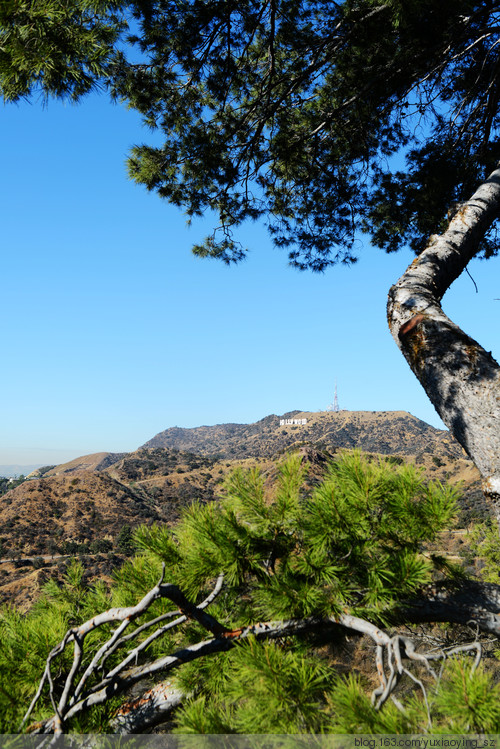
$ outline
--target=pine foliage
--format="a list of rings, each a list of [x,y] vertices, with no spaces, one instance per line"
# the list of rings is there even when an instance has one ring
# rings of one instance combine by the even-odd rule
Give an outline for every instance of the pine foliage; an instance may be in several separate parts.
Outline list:
[[[51,96],[76,100],[98,86],[109,73],[111,64],[117,61],[118,55],[115,45],[125,25],[122,9],[125,4],[119,0],[38,0],[34,2],[27,0],[2,0],[0,7],[0,90],[5,101],[17,101],[34,93],[41,94],[45,98]]]
[[[375,244],[390,252],[408,246],[420,253],[431,234],[440,232],[448,217],[494,167],[500,158],[498,43],[499,3],[476,0],[349,0],[338,2],[319,0],[220,0],[216,2],[145,0],[4,0],[0,6],[0,93],[9,101],[36,94],[77,99],[100,84],[137,111],[155,135],[155,144],[135,144],[128,160],[130,177],[175,205],[184,207],[190,219],[212,211],[219,225],[193,251],[228,263],[240,261],[247,254],[234,232],[246,221],[264,218],[275,246],[286,249],[293,266],[319,271],[336,262],[353,263],[355,233],[361,229],[370,233]],[[480,245],[486,257],[496,252],[497,245],[488,234]]]
[[[487,582],[499,584],[500,580],[500,540],[497,528],[490,522],[476,524],[469,530],[470,546],[470,551],[472,556],[481,558],[482,565],[479,571],[479,576]]]
[[[48,652],[69,627],[113,606],[133,605],[158,582],[164,564],[167,579],[178,584],[194,601],[204,597],[218,575],[225,572],[224,588],[209,612],[231,630],[257,621],[332,616],[344,611],[384,625],[394,606],[433,578],[433,561],[422,553],[423,546],[453,519],[457,492],[436,482],[427,483],[415,467],[370,461],[357,452],[342,454],[329,468],[322,482],[310,487],[306,467],[296,455],[278,465],[273,485],[256,469],[235,471],[227,480],[223,502],[189,507],[177,528],[139,527],[134,536],[139,552],[121,567],[110,591],[101,584],[88,588],[83,582],[83,567],[76,561],[69,567],[62,587],[47,582],[42,598],[26,617],[7,607],[0,615],[0,731],[15,732],[44,667]],[[424,730],[429,718],[428,708],[418,688],[405,697],[403,711],[389,702],[377,711],[370,699],[370,677],[352,673],[344,676],[336,665],[339,632],[329,629],[263,643],[251,637],[230,651],[184,664],[177,672],[178,685],[192,696],[176,714],[178,732],[211,733],[405,732]],[[485,672],[459,660],[446,669],[436,694],[429,699],[435,729],[458,730],[498,730],[500,714],[495,705],[498,690]],[[151,659],[204,639],[206,634],[199,624],[189,619],[182,631],[167,629],[139,658]],[[107,730],[118,701],[112,700],[71,722],[73,731]],[[92,632],[86,645],[87,664],[111,633],[111,624]],[[138,625],[169,612],[172,604],[160,598],[138,619]],[[53,713],[46,694],[37,707],[34,719],[45,719]],[[65,651],[57,665],[60,675],[70,668],[71,653]],[[110,652],[110,665],[124,656]]]

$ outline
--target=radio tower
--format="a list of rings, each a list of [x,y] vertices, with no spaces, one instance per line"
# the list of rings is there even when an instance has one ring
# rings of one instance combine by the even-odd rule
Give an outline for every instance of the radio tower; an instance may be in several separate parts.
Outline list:
[[[337,382],[335,382],[334,400],[333,405],[333,411],[335,412],[339,412],[340,410],[338,401],[337,386]]]
[[[339,412],[340,410],[338,399],[337,388],[337,382],[335,382],[334,400],[333,403],[328,406],[327,411],[334,412]]]

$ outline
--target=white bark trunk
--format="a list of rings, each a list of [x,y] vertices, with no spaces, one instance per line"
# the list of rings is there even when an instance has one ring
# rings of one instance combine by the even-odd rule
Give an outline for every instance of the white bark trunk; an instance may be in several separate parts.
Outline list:
[[[443,421],[474,462],[481,473],[484,491],[494,502],[497,518],[500,523],[500,368],[489,352],[468,336],[444,314],[440,303],[444,293],[465,268],[477,251],[478,243],[500,213],[500,168],[497,168],[467,202],[463,204],[451,220],[447,229],[441,236],[433,236],[424,252],[416,258],[396,284],[390,289],[388,304],[388,321],[392,335]]]

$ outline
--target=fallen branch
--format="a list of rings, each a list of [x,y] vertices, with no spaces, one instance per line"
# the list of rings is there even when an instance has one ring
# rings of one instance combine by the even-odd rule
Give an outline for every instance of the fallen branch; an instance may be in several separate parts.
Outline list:
[[[161,722],[177,707],[181,705],[188,695],[171,681],[167,680],[156,685],[139,697],[129,700],[121,706],[112,720],[111,725],[116,733],[125,734],[138,733]]]
[[[40,685],[23,721],[28,720],[46,685],[54,708],[54,716],[31,727],[33,732],[60,734],[71,718],[95,705],[102,704],[112,697],[126,693],[134,685],[148,677],[171,672],[185,663],[228,650],[249,637],[266,640],[287,637],[325,627],[338,627],[370,637],[376,646],[375,662],[379,683],[372,693],[372,702],[378,710],[390,698],[402,709],[394,694],[396,687],[404,675],[419,685],[427,704],[426,690],[422,681],[403,661],[422,665],[433,679],[439,678],[432,665],[460,652],[476,652],[475,669],[481,657],[481,647],[478,639],[471,644],[418,652],[414,639],[397,633],[390,634],[369,621],[346,613],[322,619],[317,617],[256,623],[230,631],[204,610],[215,598],[222,588],[223,578],[221,574],[210,596],[197,606],[189,602],[177,586],[163,584],[163,578],[136,606],[122,609],[111,609],[68,631],[63,639],[50,653]],[[394,623],[444,621],[468,624],[473,620],[479,630],[500,634],[500,589],[496,585],[467,582],[450,589],[443,584],[426,588],[418,599],[404,603],[393,612]],[[118,732],[139,732],[159,722],[187,697],[172,681],[162,681],[140,697],[129,700],[117,711],[113,724]],[[132,666],[150,643],[169,629],[186,621],[188,617],[195,620],[212,634],[211,638],[181,648],[175,652],[147,663]],[[73,686],[83,661],[85,635],[110,622],[119,622],[118,626],[85,668],[77,684]],[[146,611],[159,597],[166,597],[178,604],[181,609],[158,617],[138,627],[128,635],[122,635],[129,623]],[[73,661],[58,701],[51,672],[55,660],[72,641],[74,645]],[[127,652],[119,664],[107,672],[103,667],[110,655],[152,626],[158,627],[146,639]],[[89,686],[90,678],[99,674],[97,682]],[[162,623],[167,619],[174,619],[167,624]]]

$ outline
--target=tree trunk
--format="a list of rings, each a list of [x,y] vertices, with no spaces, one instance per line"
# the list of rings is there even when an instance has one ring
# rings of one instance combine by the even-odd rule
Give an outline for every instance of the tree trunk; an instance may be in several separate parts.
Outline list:
[[[477,252],[479,243],[500,213],[500,168],[497,168],[468,201],[462,204],[441,236],[432,236],[426,249],[416,258],[396,284],[390,289],[388,304],[388,321],[392,335],[443,421],[474,462],[482,475],[484,492],[494,503],[496,517],[500,524],[500,369],[492,355],[466,334],[444,314],[440,304],[442,297],[453,281],[460,275]]]

